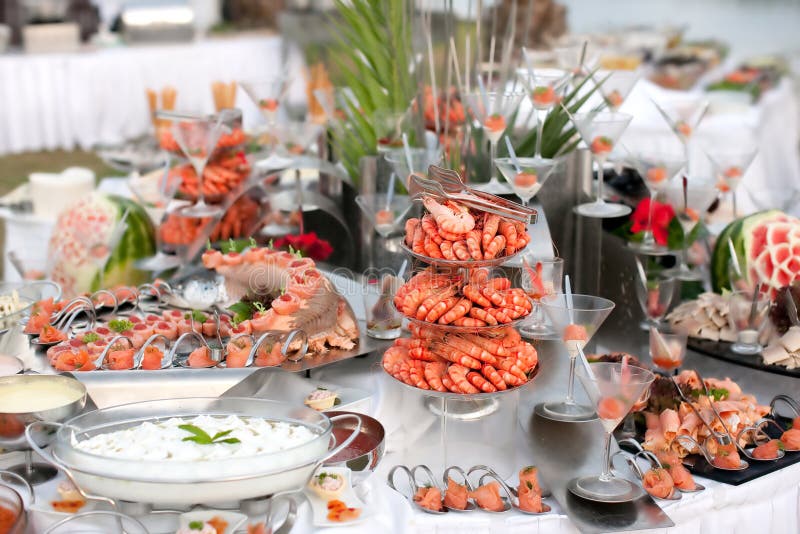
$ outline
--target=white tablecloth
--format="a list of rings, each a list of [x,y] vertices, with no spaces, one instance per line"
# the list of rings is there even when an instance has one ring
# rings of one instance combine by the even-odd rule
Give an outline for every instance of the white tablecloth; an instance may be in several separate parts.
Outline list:
[[[772,208],[781,209],[800,216],[800,205],[797,201],[800,194],[800,125],[797,97],[791,79],[786,77],[775,89],[765,92],[759,102],[740,113],[709,114],[705,117],[692,141],[691,158],[693,175],[711,177],[710,163],[704,153],[704,147],[723,148],[727,151],[733,151],[749,142],[747,132],[753,132],[758,149],[758,155],[743,179],[737,193],[737,201],[740,214]],[[650,100],[664,104],[667,99],[694,94],[703,95],[700,88],[690,91],[674,91],[663,89],[646,80],[640,80],[620,110],[633,115],[633,119],[621,139],[630,151],[661,146],[672,148],[678,141]]]
[[[206,40],[185,44],[166,44],[111,48],[72,54],[0,55],[0,154],[40,150],[89,148],[97,144],[113,144],[142,135],[150,130],[149,110],[145,90],[151,88],[158,90],[167,85],[177,88],[177,109],[213,111],[211,82],[271,78],[281,71],[281,39],[276,36],[248,36]],[[246,121],[258,120],[258,112],[240,88],[236,102],[244,111]],[[298,75],[291,89],[292,98],[305,99],[305,82]],[[290,72],[299,73],[302,60],[294,48],[290,56]]]

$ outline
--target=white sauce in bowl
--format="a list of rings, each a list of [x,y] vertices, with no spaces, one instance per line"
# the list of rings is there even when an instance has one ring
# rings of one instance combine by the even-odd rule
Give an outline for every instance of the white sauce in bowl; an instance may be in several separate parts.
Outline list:
[[[173,418],[141,423],[126,429],[97,435],[80,441],[73,438],[73,446],[80,451],[110,458],[157,461],[195,461],[199,462],[232,458],[243,458],[279,452],[308,443],[319,435],[303,425],[254,417],[241,417],[235,416],[217,417],[202,415],[191,418]],[[204,444],[183,440],[194,435],[178,426],[190,424],[202,430],[210,436],[232,430],[219,440],[237,438],[240,443],[219,443]]]
[[[63,407],[77,401],[83,396],[83,392],[75,388],[64,385],[55,381],[43,381],[41,382],[31,382],[0,384],[0,413],[16,413],[39,412]]]

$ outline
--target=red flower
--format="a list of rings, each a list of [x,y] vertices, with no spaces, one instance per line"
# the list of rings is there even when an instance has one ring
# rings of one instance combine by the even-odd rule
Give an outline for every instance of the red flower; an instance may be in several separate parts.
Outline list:
[[[333,249],[329,242],[318,237],[315,232],[310,232],[305,234],[295,235],[288,235],[278,239],[272,244],[275,249],[287,248],[291,247],[293,250],[300,251],[303,256],[308,257],[316,261],[325,261],[332,254]]]
[[[654,202],[653,207],[651,230],[652,230],[655,240],[660,245],[666,245],[668,238],[668,228],[670,223],[675,216],[672,206],[664,203]],[[631,216],[632,225],[631,230],[633,234],[648,230],[648,222],[650,215],[650,198],[646,198],[639,202]]]

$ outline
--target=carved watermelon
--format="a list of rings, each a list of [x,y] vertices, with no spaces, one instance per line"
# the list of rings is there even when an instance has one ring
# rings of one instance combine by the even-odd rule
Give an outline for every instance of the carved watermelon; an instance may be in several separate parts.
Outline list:
[[[109,287],[120,285],[136,285],[149,280],[149,274],[134,268],[133,263],[138,259],[150,256],[155,252],[154,229],[149,217],[140,205],[122,197],[94,192],[78,201],[60,214],[50,239],[48,252],[54,263],[51,275],[52,279],[61,285],[65,297],[70,298],[79,294],[99,289],[99,268],[90,258],[88,238],[96,238],[104,243],[109,238],[117,222],[126,210],[131,210],[126,220],[127,229],[109,258],[104,271],[104,286]]]
[[[729,273],[730,252],[727,239],[732,240],[740,264],[751,284],[760,282],[766,284],[772,295],[780,288],[800,277],[800,220],[777,210],[771,210],[754,214],[735,221],[728,225],[720,235],[716,243],[711,263],[712,285],[715,292],[731,288]]]

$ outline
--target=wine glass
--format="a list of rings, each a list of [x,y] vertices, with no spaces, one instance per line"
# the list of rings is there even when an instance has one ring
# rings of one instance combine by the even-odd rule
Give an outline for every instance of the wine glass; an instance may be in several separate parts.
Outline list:
[[[666,314],[672,301],[678,281],[674,278],[665,276],[661,270],[650,269],[645,271],[645,280],[640,276],[636,276],[636,289],[637,297],[645,318],[640,324],[641,330],[648,330],[653,326],[658,327]]]
[[[521,100],[525,96],[523,92],[487,92],[482,88],[477,92],[466,93],[464,97],[472,113],[474,119],[485,132],[490,144],[490,161],[493,162],[496,158],[497,144],[509,126],[508,121],[510,117],[517,109]],[[511,190],[500,183],[492,165],[491,180],[487,183],[473,186],[477,189],[494,194],[508,194]]]
[[[700,273],[690,268],[687,261],[688,255],[688,237],[717,197],[717,191],[715,187],[701,183],[697,185],[691,185],[684,179],[684,187],[672,185],[666,189],[667,199],[673,207],[683,232],[682,252],[679,265],[671,269],[664,271],[664,275],[670,275],[682,281],[694,281],[702,279]]]
[[[647,187],[650,195],[650,200],[648,216],[648,223],[641,244],[632,241],[627,244],[638,252],[652,254],[663,254],[667,252],[667,248],[656,243],[652,229],[652,221],[654,209],[654,203],[657,196],[680,171],[686,165],[683,157],[660,152],[648,152],[642,151],[631,155],[632,163]]]
[[[355,201],[377,233],[384,237],[389,237],[392,233],[401,229],[413,204],[408,196],[384,193],[377,193],[373,194],[365,194],[356,196]]]
[[[520,332],[524,337],[539,339],[550,339],[558,336],[557,332],[549,325],[545,323],[542,307],[540,303],[541,299],[549,295],[560,293],[563,274],[564,259],[560,258],[543,259],[527,255],[522,258],[523,266],[521,284],[522,288],[533,302],[534,306],[529,318],[518,327]]]
[[[176,114],[173,120],[172,132],[175,139],[184,154],[189,160],[198,178],[198,185],[197,202],[182,209],[186,214],[197,217],[210,217],[218,215],[222,211],[220,207],[206,204],[203,186],[204,179],[203,174],[206,165],[217,144],[219,138],[227,127],[223,124],[230,110],[224,110],[215,116],[201,115]]]
[[[599,87],[599,91],[604,99],[608,107],[612,111],[617,111],[622,105],[641,76],[639,70],[601,70],[596,73],[596,78],[604,81]]]
[[[395,173],[405,185],[410,174],[415,173],[427,174],[429,166],[437,164],[441,161],[442,153],[440,148],[431,149],[416,147],[409,147],[407,152],[403,147],[386,149],[383,153],[385,159],[391,166]],[[409,167],[409,158],[411,162],[411,167]]]
[[[589,147],[594,161],[598,167],[598,176],[597,197],[595,201],[579,205],[575,208],[575,212],[583,216],[597,218],[607,218],[624,216],[631,212],[631,208],[622,204],[608,203],[603,199],[604,173],[604,165],[609,155],[614,148],[618,140],[632,119],[632,115],[616,112],[588,112],[590,113],[575,114],[572,119],[582,138]]]
[[[730,192],[731,196],[732,208],[734,218],[738,218],[736,198],[736,190],[753,161],[758,151],[757,147],[747,150],[731,151],[708,150],[707,154],[714,170],[717,180],[717,187],[720,192],[725,193]]]
[[[694,133],[708,110],[709,102],[703,99],[691,96],[686,98],[679,98],[670,100],[661,105],[653,100],[654,105],[683,146],[687,177],[691,176],[690,163],[690,143]]]
[[[680,332],[663,332],[655,327],[651,327],[649,331],[649,352],[654,366],[660,370],[666,375],[673,374],[677,375],[680,367],[685,359],[687,343],[687,334]]]
[[[640,496],[643,490],[632,482],[614,476],[611,471],[611,442],[613,431],[640,398],[656,377],[651,371],[630,365],[626,362],[616,363],[598,362],[583,366],[576,372],[595,407],[596,411],[605,432],[605,443],[602,472],[598,475],[576,478],[569,482],[568,489],[577,496],[594,501],[605,502],[629,502]]]
[[[577,404],[574,398],[574,386],[575,364],[579,351],[585,347],[614,308],[614,302],[597,296],[575,294],[571,295],[572,303],[568,304],[567,294],[554,294],[540,298],[540,303],[562,340],[570,358],[569,378],[567,395],[563,401],[544,403],[544,412],[555,419],[572,420],[587,420],[593,416],[594,411],[593,407]]]

